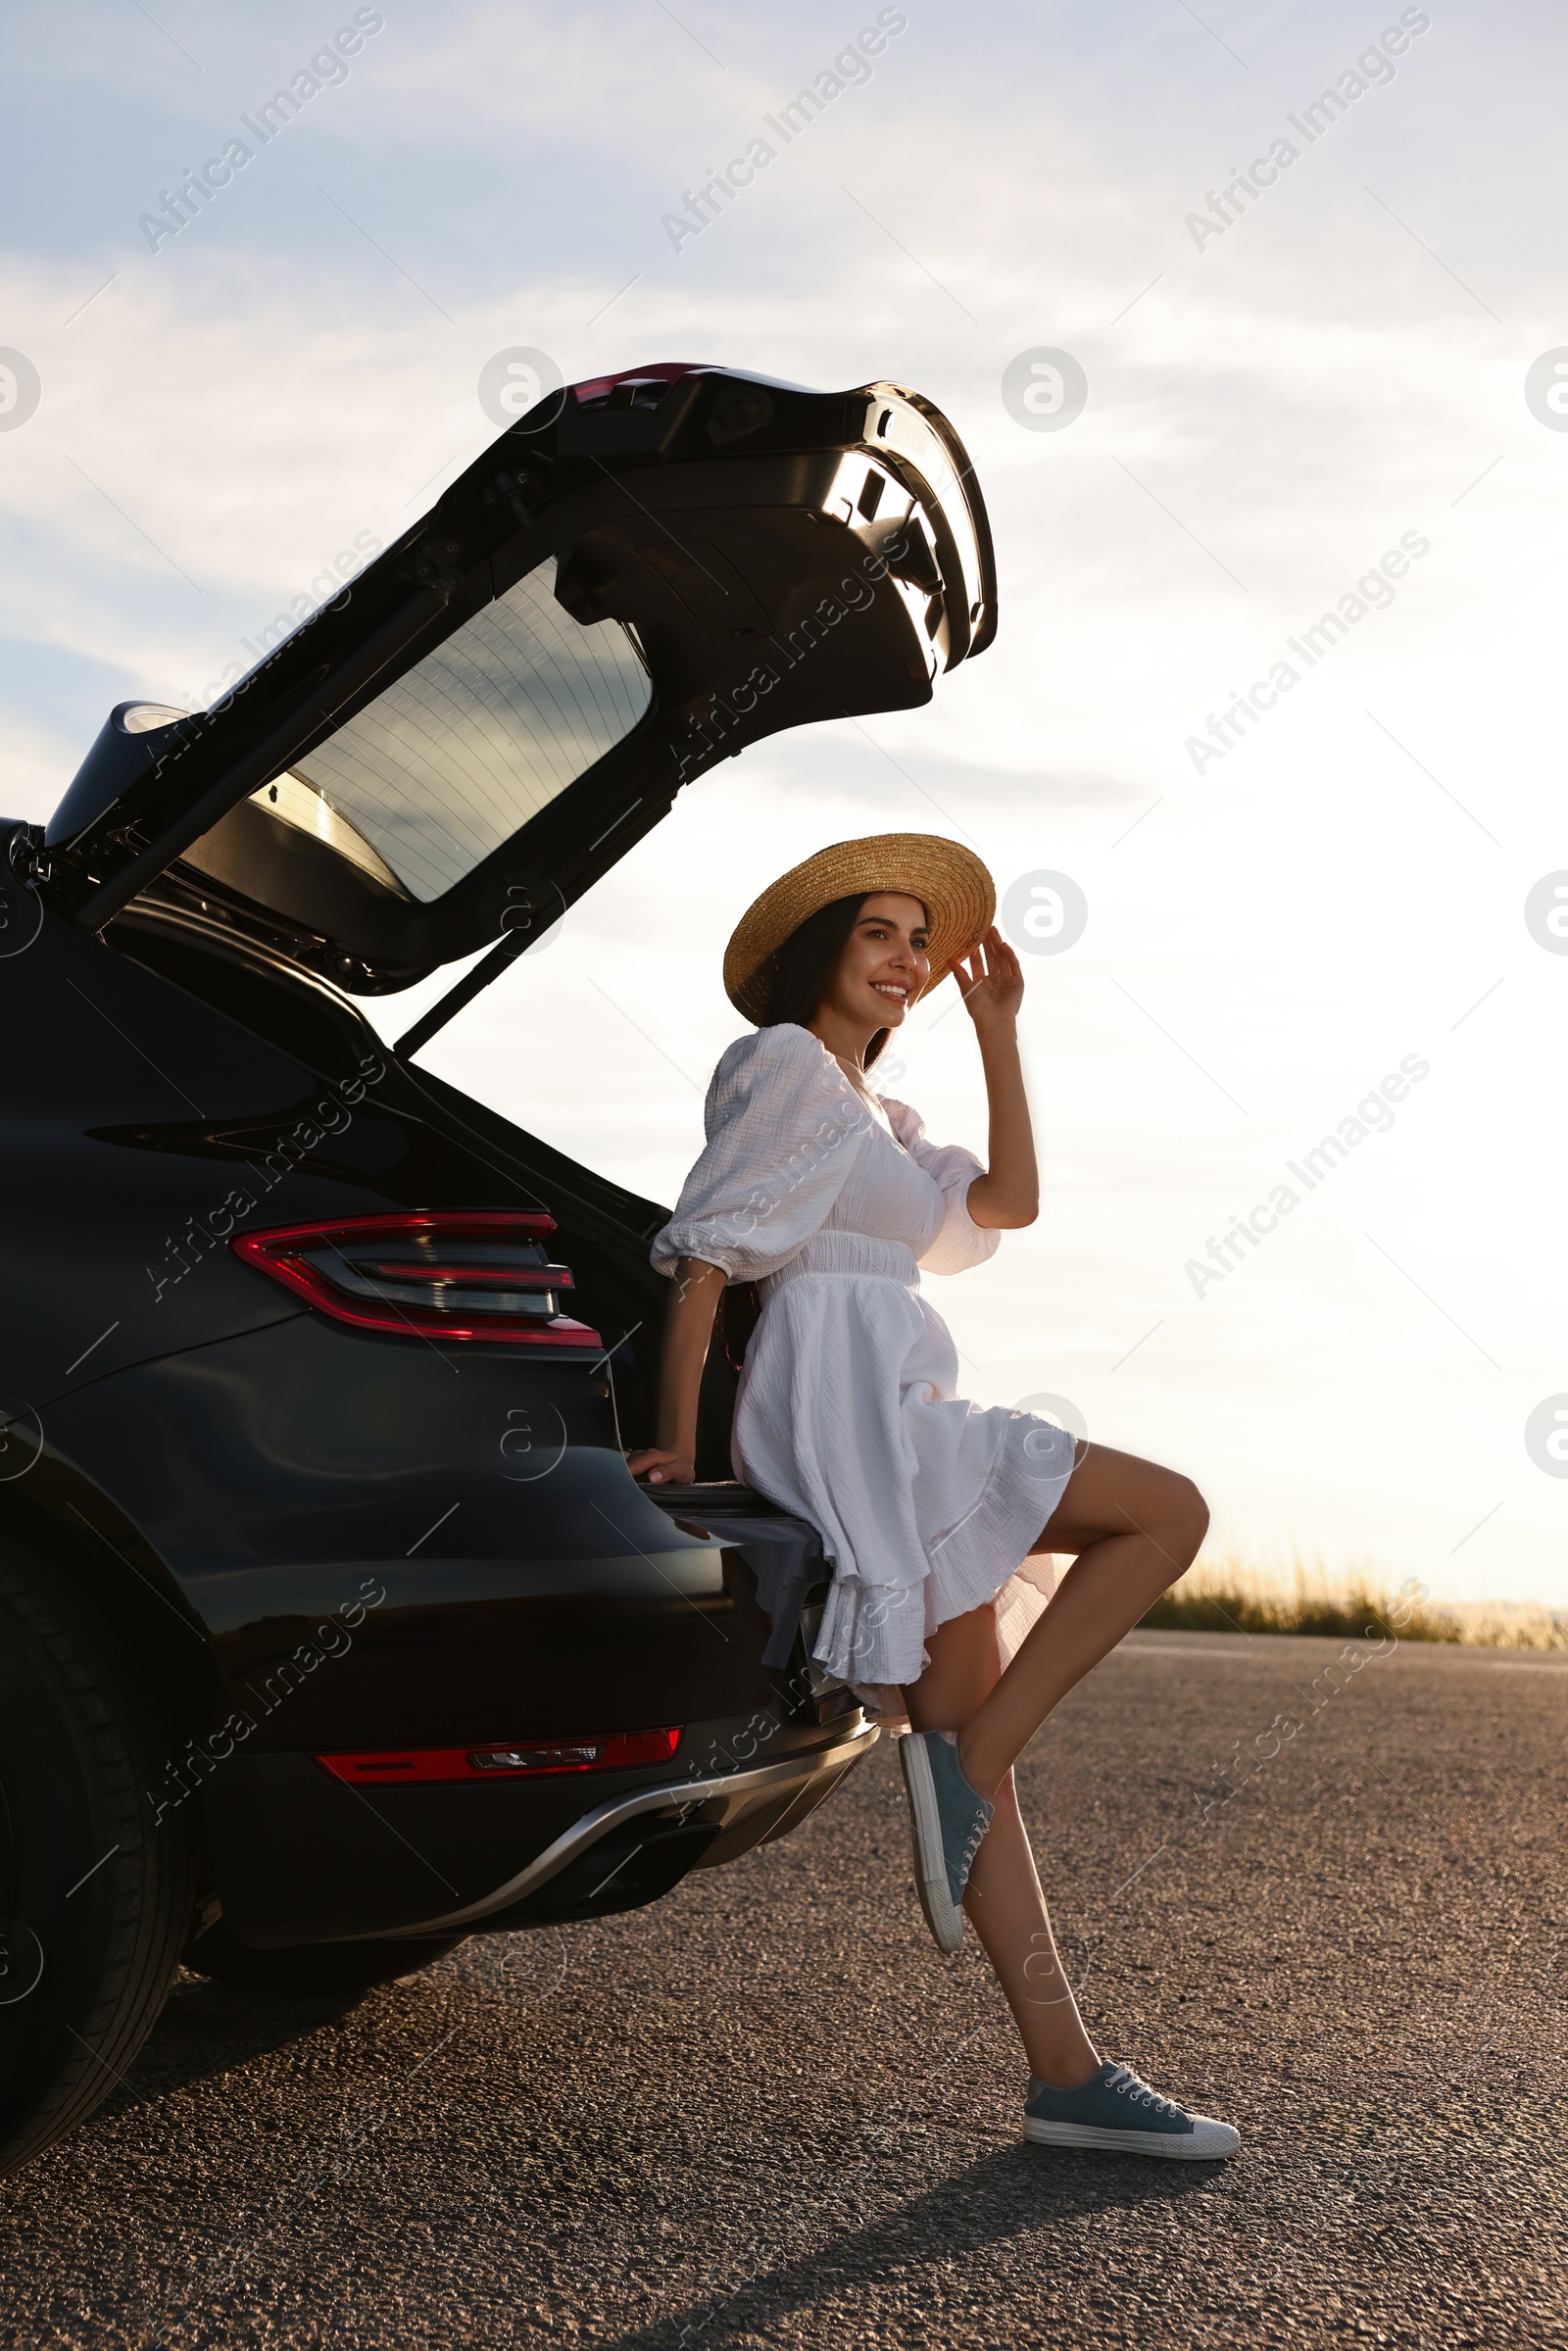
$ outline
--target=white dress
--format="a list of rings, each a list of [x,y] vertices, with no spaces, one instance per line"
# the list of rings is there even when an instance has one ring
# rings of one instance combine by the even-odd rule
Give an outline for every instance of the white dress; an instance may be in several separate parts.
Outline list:
[[[863,1689],[914,1683],[927,1663],[925,1637],[950,1618],[995,1600],[1006,1649],[1013,1648],[1054,1586],[1049,1555],[1029,1556],[1072,1473],[1075,1444],[1067,1433],[1026,1412],[973,1405],[957,1396],[958,1360],[949,1332],[920,1293],[920,1270],[953,1274],[990,1258],[1001,1237],[969,1219],[965,1195],[981,1164],[967,1150],[930,1145],[917,1114],[902,1102],[862,1095],[812,1032],[785,1023],[737,1040],[719,1060],[706,1102],[707,1147],[686,1181],[673,1216],[653,1244],[653,1265],[667,1276],[683,1256],[717,1264],[732,1281],[759,1280],[763,1303],[740,1380],[731,1451],[738,1477],[816,1529],[835,1571],[814,1652],[827,1671]]]

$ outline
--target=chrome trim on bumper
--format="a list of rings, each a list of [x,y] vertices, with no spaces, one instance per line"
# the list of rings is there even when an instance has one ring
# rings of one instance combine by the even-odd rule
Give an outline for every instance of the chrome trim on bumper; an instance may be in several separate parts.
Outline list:
[[[832,1743],[763,1765],[709,1779],[667,1783],[644,1788],[609,1800],[581,1817],[524,1869],[476,1902],[411,1926],[342,1939],[402,1939],[438,1934],[474,1925],[516,1902],[553,1878],[577,1855],[623,1823],[642,1815],[662,1812],[703,1819],[721,1830],[796,1783],[803,1791],[826,1772],[847,1770],[878,1740],[879,1725],[864,1721],[857,1732]]]

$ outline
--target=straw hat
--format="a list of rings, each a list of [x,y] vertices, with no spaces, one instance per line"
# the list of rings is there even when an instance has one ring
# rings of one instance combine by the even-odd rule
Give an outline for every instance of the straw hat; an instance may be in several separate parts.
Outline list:
[[[760,1024],[773,976],[772,957],[800,924],[825,906],[843,897],[890,892],[914,897],[925,906],[930,922],[930,988],[946,977],[954,963],[972,950],[995,919],[996,894],[992,877],[978,856],[952,840],[924,834],[894,833],[833,844],[785,873],[754,903],[735,929],[724,955],[723,979],[727,996],[748,1020]]]

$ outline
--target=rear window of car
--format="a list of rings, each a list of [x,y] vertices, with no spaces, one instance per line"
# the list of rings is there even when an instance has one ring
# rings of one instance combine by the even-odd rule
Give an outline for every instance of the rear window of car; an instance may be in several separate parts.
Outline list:
[[[652,680],[632,636],[620,622],[579,623],[556,601],[554,557],[468,621],[294,766],[292,772],[343,816],[413,898],[426,903],[443,896],[637,726],[652,704]]]

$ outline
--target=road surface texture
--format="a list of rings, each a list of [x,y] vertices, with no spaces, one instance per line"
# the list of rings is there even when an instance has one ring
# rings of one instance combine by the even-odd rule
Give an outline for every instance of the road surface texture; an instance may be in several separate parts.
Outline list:
[[[1563,1788],[1568,1659],[1426,1646],[1290,1640],[1141,1633],[1077,1690],[1030,1750],[1020,1778],[1073,1974],[1102,2045],[1244,2131],[1235,2164],[1190,2166],[1031,2149],[1018,2135],[1023,2082],[1004,2010],[972,1939],[950,1961],[928,1943],[911,1888],[901,1783],[889,1741],[797,1837],[687,1883],[657,1907],[586,1926],[472,1940],[426,1973],[360,1999],[264,2002],[183,1977],[130,2079],[87,2128],[0,2189],[3,2340],[18,2346],[343,2346],[345,2351],[553,2343],[619,2351],[1233,2344],[1560,2345],[1567,2342]]]

